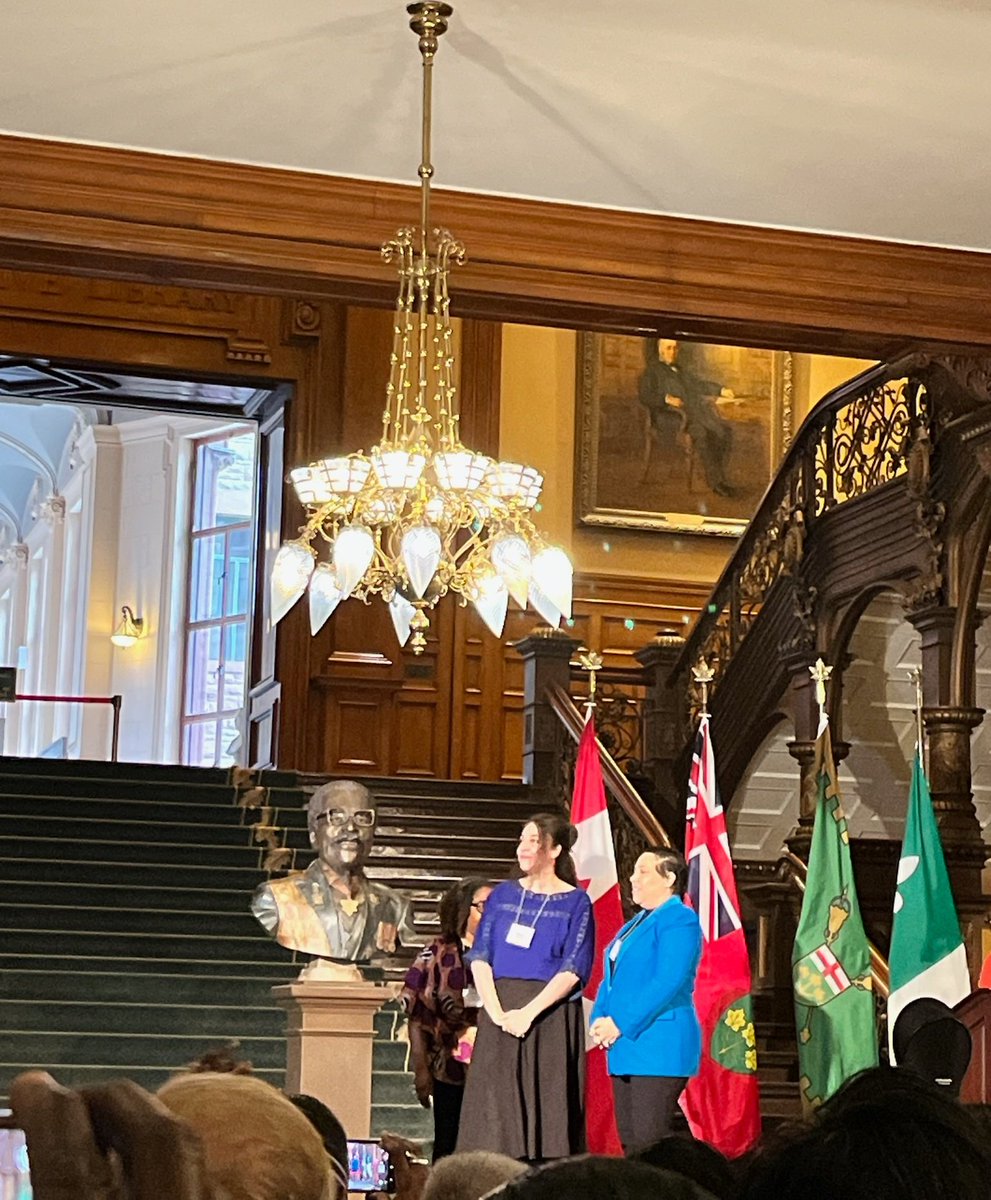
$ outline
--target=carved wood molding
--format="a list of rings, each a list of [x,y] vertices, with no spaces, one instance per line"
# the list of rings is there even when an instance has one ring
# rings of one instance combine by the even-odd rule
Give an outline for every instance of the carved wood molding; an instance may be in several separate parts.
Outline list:
[[[712,584],[710,580],[687,581],[645,576],[623,575],[578,570],[574,578],[574,597],[584,604],[637,604],[660,608],[700,608],[710,596]]]
[[[880,353],[892,339],[937,339],[975,346],[991,346],[985,299],[991,287],[991,255],[441,190],[436,193],[437,217],[469,245],[469,264],[457,274],[454,290],[459,313],[626,331],[645,324],[684,335],[760,340],[774,331],[794,344]],[[392,271],[379,259],[379,244],[416,211],[415,187],[5,135],[0,140],[5,170],[0,185],[0,264],[46,270],[71,264],[76,273],[334,298],[389,301],[394,290]]]

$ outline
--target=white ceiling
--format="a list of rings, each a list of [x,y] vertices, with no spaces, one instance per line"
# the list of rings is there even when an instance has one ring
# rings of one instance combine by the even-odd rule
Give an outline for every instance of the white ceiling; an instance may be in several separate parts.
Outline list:
[[[771,0],[455,0],[455,13],[437,62],[435,159],[438,184],[466,189],[991,250],[991,152],[991,2],[978,0]],[[418,160],[419,57],[402,0],[175,0],[163,5],[150,0],[21,0],[4,5],[0,127],[9,131],[404,181],[413,181]]]

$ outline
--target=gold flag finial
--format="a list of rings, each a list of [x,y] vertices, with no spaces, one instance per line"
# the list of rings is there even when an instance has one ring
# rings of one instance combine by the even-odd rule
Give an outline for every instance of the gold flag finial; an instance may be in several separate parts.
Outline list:
[[[826,709],[826,684],[830,678],[833,668],[826,665],[820,656],[813,666],[809,667],[810,674],[816,685],[815,692],[817,702],[819,707],[820,723],[820,733],[827,720]]]
[[[708,700],[708,689],[716,673],[704,658],[700,658],[697,665],[692,668],[692,675],[701,692],[701,702],[700,717],[706,717],[710,715],[707,708]]]
[[[603,662],[602,655],[597,652],[587,650],[579,655],[579,662],[582,668],[589,673],[589,684],[588,697],[585,703],[585,716],[586,722],[597,705],[595,697],[596,693],[597,672],[602,668]]]

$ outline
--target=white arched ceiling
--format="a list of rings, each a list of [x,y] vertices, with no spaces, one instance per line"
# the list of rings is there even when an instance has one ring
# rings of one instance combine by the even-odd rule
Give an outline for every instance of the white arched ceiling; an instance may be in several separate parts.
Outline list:
[[[0,523],[3,527],[0,540],[7,544],[23,540],[36,519],[37,498],[45,499],[60,492],[71,471],[71,451],[85,418],[78,408],[67,404],[0,401]]]
[[[773,861],[779,859],[785,839],[797,823],[799,812],[799,765],[789,752],[786,745],[795,736],[789,719],[783,719],[765,738],[754,754],[748,768],[736,790],[727,811],[727,826],[734,858]],[[714,749],[718,756],[718,739],[714,736]]]
[[[845,808],[854,837],[902,838],[912,762],[916,738],[915,689],[908,672],[921,665],[920,637],[905,619],[901,599],[891,592],[874,597],[860,618],[848,648],[853,660],[844,672],[842,737],[852,746],[839,774]]]
[[[454,0],[455,13],[437,61],[434,155],[439,184],[456,188],[946,245],[991,249],[986,200],[991,192],[986,116],[991,109],[991,6],[981,0],[831,0],[750,0],[674,3],[670,0]],[[402,0],[363,0],[358,6],[306,0],[276,5],[267,0],[171,0],[165,17],[154,0],[94,0],[72,7],[59,0],[4,5],[4,69],[0,76],[0,123],[10,132],[413,182],[419,158],[419,59]]]

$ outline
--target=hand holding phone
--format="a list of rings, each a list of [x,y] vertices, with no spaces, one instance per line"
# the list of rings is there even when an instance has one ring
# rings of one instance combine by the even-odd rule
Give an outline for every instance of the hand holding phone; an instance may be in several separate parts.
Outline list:
[[[379,1143],[384,1150],[388,1152],[394,1178],[391,1193],[383,1190],[370,1194],[369,1200],[376,1196],[381,1199],[393,1194],[396,1200],[421,1200],[429,1172],[429,1164],[421,1157],[422,1149],[419,1145],[395,1134],[384,1132]]]
[[[347,1139],[348,1163],[348,1192],[384,1192],[390,1194],[395,1193],[395,1174],[392,1159],[388,1150],[377,1139]]]

